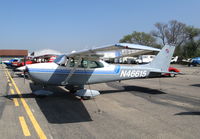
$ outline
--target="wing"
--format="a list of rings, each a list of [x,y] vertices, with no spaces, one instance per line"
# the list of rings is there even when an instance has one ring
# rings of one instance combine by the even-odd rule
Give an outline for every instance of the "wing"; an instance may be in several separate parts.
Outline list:
[[[136,57],[140,55],[151,54],[152,54],[153,50],[136,50],[133,52],[131,52],[127,54],[122,54],[114,58],[130,57]]]
[[[98,58],[103,56],[102,54],[98,54],[98,52],[101,52],[112,51],[124,49],[137,50],[143,51],[143,53],[141,52],[139,53],[138,51],[139,55],[140,53],[144,54],[144,52],[156,51],[160,51],[160,49],[155,48],[147,46],[135,44],[123,43],[119,43],[115,44],[107,45],[104,46],[93,48],[85,50],[75,52],[67,55],[69,57],[74,58],[78,58],[80,57],[85,58],[98,59]]]

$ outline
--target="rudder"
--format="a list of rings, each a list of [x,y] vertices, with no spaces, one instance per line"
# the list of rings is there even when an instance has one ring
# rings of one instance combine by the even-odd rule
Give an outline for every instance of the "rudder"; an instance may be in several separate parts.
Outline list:
[[[153,60],[151,63],[147,64],[147,66],[152,68],[161,69],[161,71],[168,71],[168,69],[170,65],[171,60],[175,49],[175,46],[165,45]]]

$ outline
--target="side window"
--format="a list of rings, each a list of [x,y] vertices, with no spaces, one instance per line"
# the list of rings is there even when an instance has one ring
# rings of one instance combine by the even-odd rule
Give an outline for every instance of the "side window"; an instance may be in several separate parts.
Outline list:
[[[80,68],[88,68],[88,61],[84,60],[82,60],[80,64],[77,66]],[[78,62],[77,60],[76,64]]]
[[[80,68],[87,68],[88,66],[88,61],[84,60],[82,60],[78,66]],[[69,61],[69,65],[70,67],[74,67],[78,62],[78,60],[70,59]]]
[[[69,65],[70,67],[74,67],[75,65],[75,60],[74,59],[70,59],[69,61]]]
[[[105,66],[100,62],[96,61],[95,61],[90,61],[89,68],[101,68]]]
[[[97,62],[98,66],[98,68],[103,68],[104,66],[104,64],[100,62]]]
[[[96,61],[82,60],[78,66],[80,68],[101,68],[105,66],[100,62]],[[70,67],[74,67],[75,65],[76,63],[77,65],[78,61],[73,59],[70,59],[69,61],[69,65]]]

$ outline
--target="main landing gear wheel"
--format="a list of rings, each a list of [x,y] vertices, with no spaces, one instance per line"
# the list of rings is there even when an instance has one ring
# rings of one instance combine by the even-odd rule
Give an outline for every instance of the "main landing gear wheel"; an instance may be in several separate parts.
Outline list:
[[[78,90],[70,89],[69,92],[73,94]]]
[[[86,100],[88,100],[92,98],[93,97],[87,96],[81,96],[81,99]]]

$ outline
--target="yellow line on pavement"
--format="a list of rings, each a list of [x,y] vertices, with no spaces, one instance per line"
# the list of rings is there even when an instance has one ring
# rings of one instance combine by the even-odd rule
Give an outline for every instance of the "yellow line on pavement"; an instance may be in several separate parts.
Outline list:
[[[20,97],[20,99],[28,116],[34,127],[40,139],[47,139],[47,138],[40,126],[33,114],[31,110],[30,109],[29,105],[27,104],[25,100],[22,96],[22,95],[17,86],[15,82],[12,78],[9,72],[7,71],[9,70],[6,70],[8,75],[10,79],[13,84],[13,86],[14,86],[17,93]]]
[[[11,91],[11,94],[15,94],[13,89],[9,90]]]
[[[27,125],[25,120],[23,116],[20,116],[19,119],[22,129],[24,136],[30,136],[30,132]]]
[[[14,101],[15,106],[19,106],[19,104],[17,98],[13,98],[13,103]],[[11,94],[15,94],[13,89],[10,90]]]
[[[15,98],[13,98],[13,101],[16,107],[20,106],[19,105],[18,100]]]
[[[5,72],[5,75],[9,81],[9,78],[6,72],[7,71],[3,71]]]

